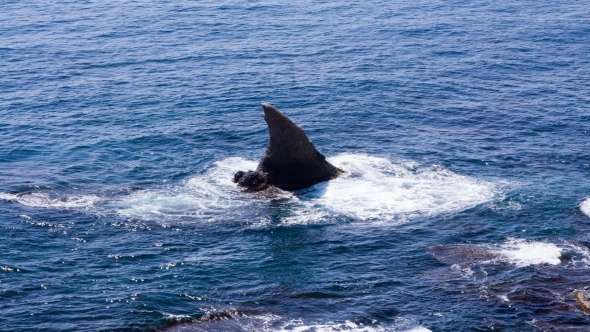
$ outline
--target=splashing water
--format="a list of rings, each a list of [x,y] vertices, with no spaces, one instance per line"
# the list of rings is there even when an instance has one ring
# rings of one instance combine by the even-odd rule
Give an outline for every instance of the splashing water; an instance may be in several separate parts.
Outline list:
[[[316,185],[310,190],[304,191],[301,196],[305,208],[296,211],[296,216],[288,221],[297,222],[313,221],[323,218],[330,213],[362,220],[379,219],[405,219],[416,216],[427,216],[460,211],[493,199],[499,189],[494,184],[459,175],[438,166],[415,170],[418,164],[411,162],[394,163],[386,158],[355,154],[343,154],[330,159],[333,164],[347,171],[344,175],[332,181]]]
[[[210,221],[229,218],[238,212],[250,209],[257,205],[266,205],[270,202],[280,202],[282,214],[279,218],[282,224],[304,224],[322,222],[330,222],[344,218],[355,220],[404,220],[419,216],[428,216],[461,211],[493,199],[499,191],[497,185],[465,176],[459,175],[439,166],[434,166],[421,169],[416,163],[405,161],[396,163],[384,158],[359,154],[340,154],[329,161],[347,172],[333,181],[325,182],[297,192],[288,192],[277,189],[269,192],[251,193],[240,190],[231,180],[234,173],[240,170],[256,169],[257,162],[236,157],[229,158],[216,162],[201,175],[191,178],[181,185],[137,191],[128,195],[108,199],[90,195],[54,198],[44,193],[32,193],[25,195],[2,194],[1,198],[14,201],[27,206],[49,208],[78,208],[87,209],[101,204],[123,216],[148,220],[187,217]],[[268,216],[262,216],[253,223],[264,223]]]
[[[561,263],[560,256],[561,258],[562,249],[552,243],[539,242],[535,241],[527,241],[520,239],[509,239],[505,244],[501,245],[499,250],[494,251],[510,263],[520,267],[526,267],[532,265],[544,264],[557,265]]]
[[[303,224],[328,221],[344,217],[360,220],[383,219],[390,220],[460,211],[493,199],[499,190],[496,185],[465,176],[458,175],[441,167],[432,167],[417,171],[408,169],[410,167],[416,168],[415,162],[395,163],[385,158],[356,154],[342,154],[330,159],[331,163],[347,171],[342,176],[332,181],[322,183],[297,192],[289,192],[278,190],[268,193],[250,193],[241,191],[231,180],[235,171],[254,169],[257,162],[239,158],[230,158],[217,162],[205,173],[190,179],[184,185],[166,190],[154,190],[138,192],[121,200],[118,212],[123,215],[144,218],[168,216],[191,215],[195,216],[216,215],[220,217],[235,210],[272,201],[281,201],[286,212],[281,218],[283,224]]]
[[[580,208],[583,213],[590,217],[590,198],[588,198],[580,204]]]
[[[55,197],[48,193],[38,192],[33,192],[15,195],[17,194],[4,193],[0,193],[0,199],[15,202],[28,207],[42,208],[59,209],[87,209],[94,208],[98,202],[102,200],[101,198],[95,195],[87,195]]]

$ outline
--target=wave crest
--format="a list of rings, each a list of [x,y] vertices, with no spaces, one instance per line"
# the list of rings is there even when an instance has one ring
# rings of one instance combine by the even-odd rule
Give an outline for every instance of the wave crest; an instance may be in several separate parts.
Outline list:
[[[590,217],[590,198],[588,198],[580,204],[580,208],[582,212],[586,215]]]

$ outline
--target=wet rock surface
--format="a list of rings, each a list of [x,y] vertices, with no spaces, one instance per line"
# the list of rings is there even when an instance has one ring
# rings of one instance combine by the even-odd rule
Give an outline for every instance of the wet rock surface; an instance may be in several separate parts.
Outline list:
[[[238,172],[234,177],[234,181],[240,186],[255,191],[262,190],[271,185],[284,190],[298,190],[335,178],[344,171],[328,163],[323,155],[319,152],[303,130],[283,113],[270,104],[262,103],[270,137],[267,149],[258,166],[256,171]],[[265,181],[266,185],[261,185],[260,181]]]

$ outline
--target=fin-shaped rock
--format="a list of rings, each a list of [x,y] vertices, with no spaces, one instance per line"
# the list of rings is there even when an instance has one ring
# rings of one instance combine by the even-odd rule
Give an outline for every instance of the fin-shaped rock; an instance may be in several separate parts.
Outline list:
[[[271,185],[284,190],[296,190],[306,188],[318,183],[333,179],[343,172],[325,160],[324,156],[318,151],[302,129],[280,111],[270,104],[262,103],[265,116],[264,118],[268,125],[270,138],[266,152],[262,158],[255,172],[251,173],[237,172],[233,180],[243,187],[253,190],[263,189],[267,186],[260,186],[258,182],[256,186],[249,185],[253,174],[257,178],[264,179],[267,185]]]

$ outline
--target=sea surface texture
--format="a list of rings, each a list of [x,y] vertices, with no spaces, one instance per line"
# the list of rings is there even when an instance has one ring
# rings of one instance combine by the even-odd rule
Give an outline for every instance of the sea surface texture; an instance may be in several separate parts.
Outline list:
[[[590,331],[590,314],[581,310],[573,297],[576,291],[590,289],[590,6],[587,1],[560,0],[488,1],[18,1],[2,1],[0,9],[0,331],[240,331],[354,332],[501,331]],[[298,123],[329,161],[347,172],[338,179],[296,192],[243,193],[230,181],[235,171],[254,169],[269,140],[260,102],[270,102]]]

